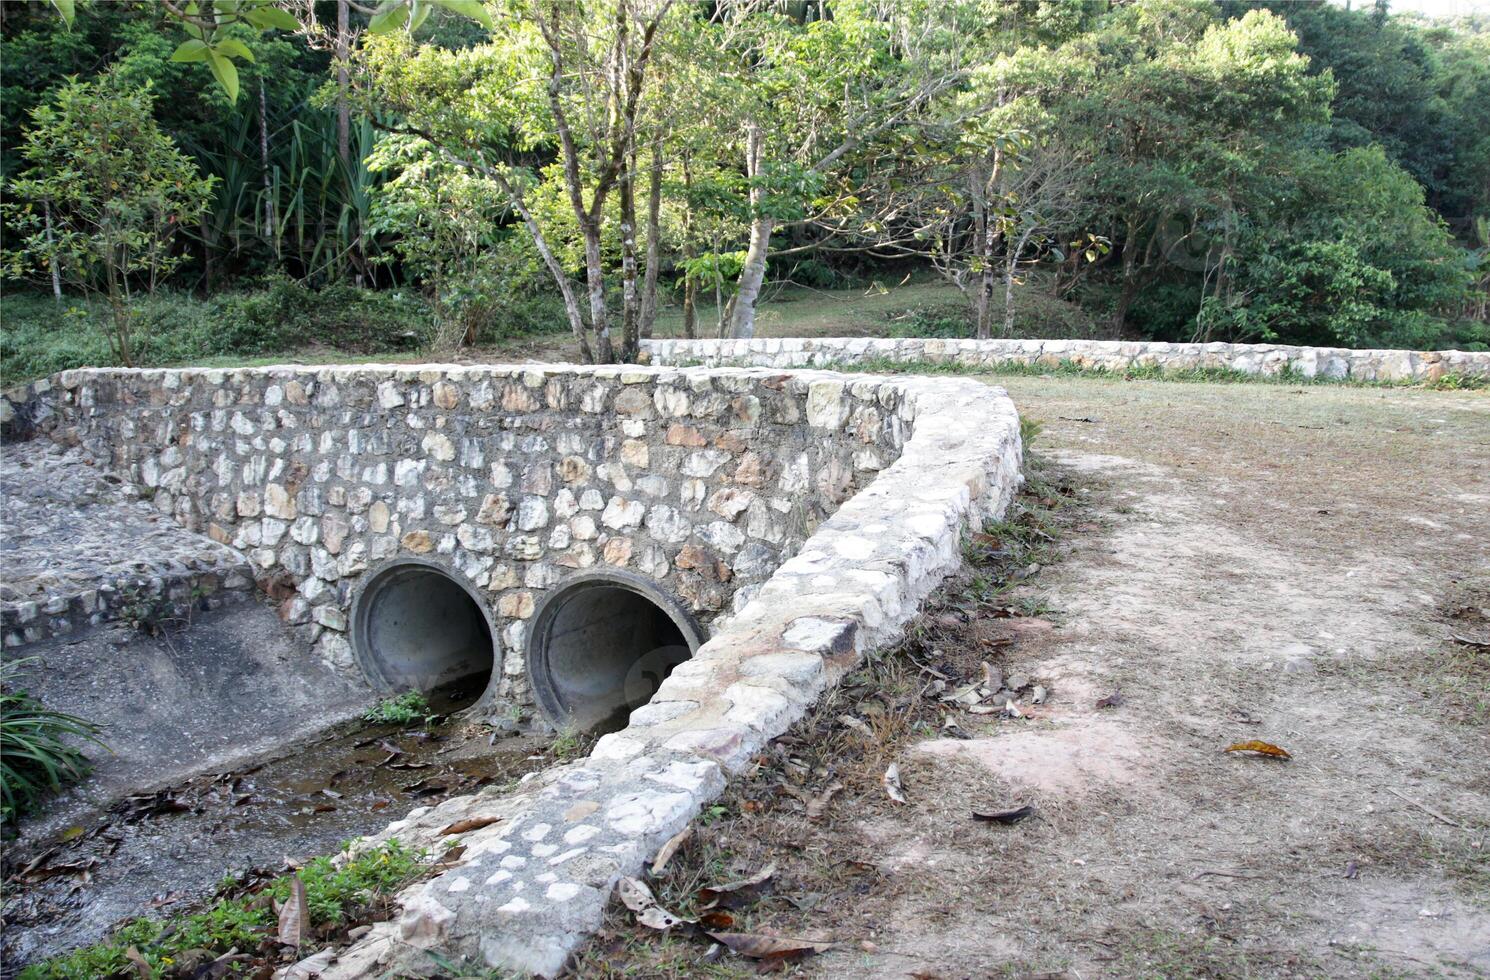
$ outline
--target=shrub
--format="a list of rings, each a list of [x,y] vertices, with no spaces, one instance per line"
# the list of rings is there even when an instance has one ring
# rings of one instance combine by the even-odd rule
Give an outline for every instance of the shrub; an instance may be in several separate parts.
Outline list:
[[[15,688],[14,683],[20,668],[36,658],[8,661],[0,669],[0,823],[9,823],[28,811],[47,795],[86,775],[91,767],[76,741],[89,742],[104,747],[98,726],[75,716],[51,710],[24,690]]]

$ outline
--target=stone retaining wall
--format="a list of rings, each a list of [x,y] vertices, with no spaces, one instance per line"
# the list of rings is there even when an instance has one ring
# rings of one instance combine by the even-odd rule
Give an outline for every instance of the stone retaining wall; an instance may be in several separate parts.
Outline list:
[[[497,818],[490,826],[458,836],[465,847],[457,865],[399,895],[400,912],[346,949],[325,951],[287,971],[296,980],[421,974],[435,966],[431,950],[444,960],[552,977],[591,930],[598,928],[619,877],[638,874],[665,841],[687,824],[772,739],[801,717],[811,703],[864,655],[892,644],[932,589],[960,565],[963,534],[1003,514],[1020,481],[1019,418],[1003,390],[962,378],[864,378],[862,393],[894,391],[904,420],[914,423],[897,460],[835,511],[693,658],[675,669],[649,704],[633,712],[628,728],[602,738],[589,758],[530,777],[514,794],[492,789],[415,811],[376,837],[432,847],[451,840],[443,831],[466,818]],[[844,384],[843,377],[809,373],[793,374],[792,383],[809,387]]]
[[[643,340],[643,357],[657,365],[755,366],[778,368],[870,366],[901,364],[955,364],[971,369],[1010,365],[1057,367],[1070,364],[1083,369],[1120,372],[1136,369],[1185,370],[1229,370],[1248,374],[1275,375],[1289,373],[1302,378],[1319,378],[1365,382],[1435,382],[1449,375],[1490,380],[1490,352],[1379,350],[1361,350],[1262,344],[1196,344],[1079,340],[966,340],[851,338],[758,338],[750,340]]]
[[[53,441],[82,447],[116,474],[146,489],[159,512],[247,555],[270,592],[288,592],[280,611],[329,664],[351,671],[348,613],[359,581],[371,566],[403,556],[437,557],[487,595],[503,652],[491,696],[514,704],[530,701],[524,662],[526,624],[542,594],[574,571],[600,566],[631,569],[655,580],[706,624],[745,603],[827,515],[895,459],[910,430],[910,412],[897,386],[850,379],[811,379],[761,372],[552,367],[356,366],[301,368],[68,371],[13,397],[13,412]]]

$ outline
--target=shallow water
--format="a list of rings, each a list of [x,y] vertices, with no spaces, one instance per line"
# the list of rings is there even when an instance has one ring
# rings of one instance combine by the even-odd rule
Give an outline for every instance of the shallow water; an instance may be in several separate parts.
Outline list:
[[[347,839],[377,831],[416,808],[486,785],[503,784],[547,763],[546,739],[523,736],[492,739],[491,728],[447,715],[426,729],[353,724],[271,759],[228,773],[202,775],[164,791],[128,798],[75,824],[52,846],[6,856],[3,939],[0,943],[0,975],[9,976],[25,964],[104,938],[114,926],[130,918],[188,911],[213,894],[222,879],[255,870],[279,872],[288,861],[335,852]],[[430,699],[439,712],[470,701],[469,692],[452,692]]]

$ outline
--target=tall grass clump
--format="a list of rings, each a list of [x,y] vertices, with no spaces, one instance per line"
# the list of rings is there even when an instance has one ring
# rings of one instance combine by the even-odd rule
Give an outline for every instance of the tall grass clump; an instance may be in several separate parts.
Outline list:
[[[15,684],[20,669],[35,657],[0,663],[0,823],[9,824],[32,808],[45,796],[86,775],[91,768],[79,743],[90,743],[107,748],[100,738],[101,728],[85,719],[48,709],[38,700]]]

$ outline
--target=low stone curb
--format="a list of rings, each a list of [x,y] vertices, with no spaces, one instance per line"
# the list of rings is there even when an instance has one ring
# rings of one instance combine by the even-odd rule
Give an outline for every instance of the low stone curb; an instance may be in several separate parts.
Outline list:
[[[1056,368],[1064,365],[1109,372],[1156,368],[1164,371],[1225,370],[1268,376],[1290,373],[1299,377],[1370,382],[1433,382],[1450,375],[1490,380],[1490,352],[1385,350],[1363,350],[1263,344],[1133,342],[1085,340],[976,340],[849,338],[759,338],[748,340],[643,340],[643,355],[657,365],[750,366],[780,368],[829,367],[891,363],[953,364],[972,369],[1012,365]]]
[[[802,716],[812,702],[866,654],[894,642],[932,589],[960,565],[963,533],[1003,514],[1019,485],[1022,453],[1017,413],[1003,390],[963,379],[860,379],[804,373],[802,380],[899,387],[915,420],[899,459],[840,507],[691,660],[675,669],[650,703],[634,712],[628,728],[602,738],[589,758],[532,776],[512,794],[489,790],[416,811],[371,840],[397,839],[409,845],[439,847],[446,829],[465,818],[496,817],[498,822],[458,837],[465,849],[450,868],[399,895],[400,914],[341,951],[326,951],[283,971],[292,978],[346,978],[416,971],[431,964],[428,954],[545,976],[556,975],[587,934],[598,928],[617,880],[637,873],[663,843],[693,819],[764,746]]]

